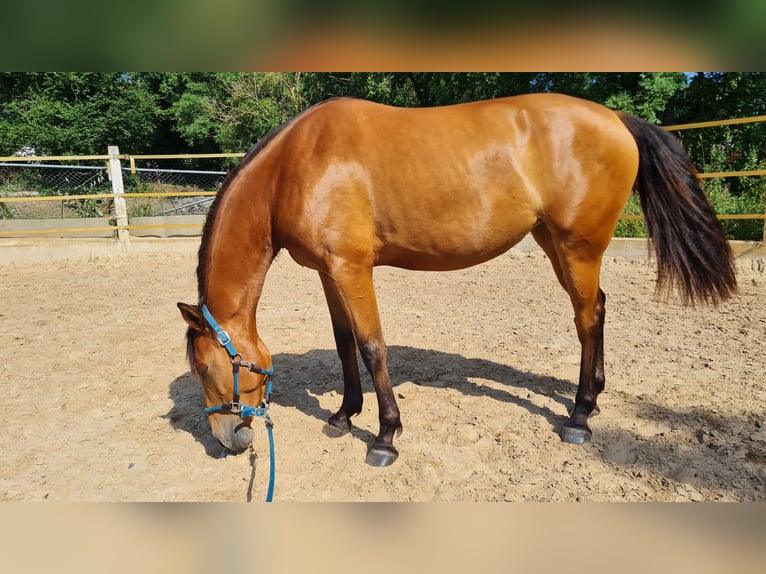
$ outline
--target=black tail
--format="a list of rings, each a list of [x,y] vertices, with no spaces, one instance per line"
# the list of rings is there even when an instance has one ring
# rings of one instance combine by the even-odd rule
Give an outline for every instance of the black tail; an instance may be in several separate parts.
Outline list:
[[[736,290],[735,269],[732,252],[714,211],[701,188],[696,169],[676,137],[661,128],[628,114],[620,113],[619,117],[636,140],[639,151],[639,169],[636,182],[645,219],[648,236],[653,242],[658,267],[657,282],[657,294],[664,296],[677,287],[685,304],[693,305],[698,302],[717,304],[729,298]]]

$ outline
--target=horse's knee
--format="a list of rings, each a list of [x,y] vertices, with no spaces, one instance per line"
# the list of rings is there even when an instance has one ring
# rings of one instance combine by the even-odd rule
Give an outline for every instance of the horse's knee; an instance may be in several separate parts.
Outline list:
[[[385,364],[387,353],[386,345],[383,342],[375,340],[370,340],[359,343],[359,347],[360,353],[365,364],[370,371],[375,371],[381,366]]]
[[[584,346],[587,345],[592,344],[600,338],[603,331],[603,322],[596,313],[591,314],[587,312],[587,314],[576,316],[574,321],[580,343]]]

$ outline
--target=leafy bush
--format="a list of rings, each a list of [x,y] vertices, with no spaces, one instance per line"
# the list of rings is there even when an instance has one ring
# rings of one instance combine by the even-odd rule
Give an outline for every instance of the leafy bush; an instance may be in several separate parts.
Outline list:
[[[641,238],[646,237],[646,232],[643,220],[619,220],[614,233],[614,237],[636,237]],[[633,192],[630,197],[623,211],[623,215],[642,215],[639,198],[637,193]]]

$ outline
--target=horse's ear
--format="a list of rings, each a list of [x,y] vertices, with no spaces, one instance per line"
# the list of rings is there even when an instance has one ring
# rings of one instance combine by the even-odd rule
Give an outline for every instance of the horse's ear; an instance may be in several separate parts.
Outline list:
[[[206,322],[202,314],[197,306],[188,304],[179,301],[177,304],[183,318],[189,326],[192,329],[200,333],[204,332],[206,328],[205,326]]]

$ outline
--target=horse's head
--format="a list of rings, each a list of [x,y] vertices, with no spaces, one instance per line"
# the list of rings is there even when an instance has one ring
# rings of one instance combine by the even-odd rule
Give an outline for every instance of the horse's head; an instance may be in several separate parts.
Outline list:
[[[206,308],[182,303],[177,303],[181,314],[188,325],[187,338],[187,353],[191,370],[202,382],[206,402],[208,418],[213,436],[227,449],[234,452],[240,452],[247,448],[254,436],[251,426],[253,416],[262,416],[268,413],[264,410],[268,383],[271,375],[271,356],[254,331],[232,321],[227,327],[231,330],[230,336],[212,317]]]

